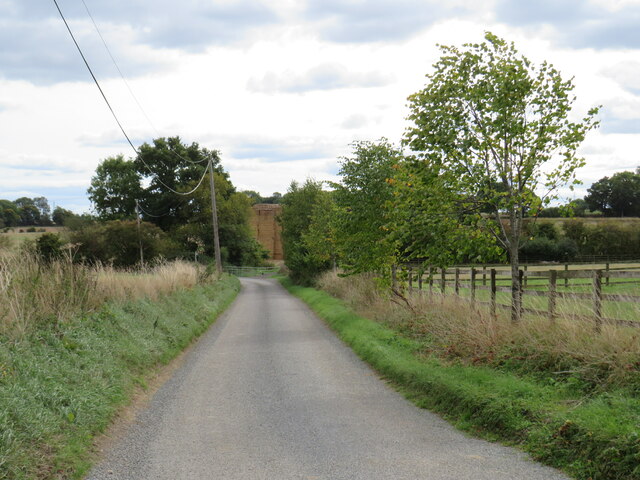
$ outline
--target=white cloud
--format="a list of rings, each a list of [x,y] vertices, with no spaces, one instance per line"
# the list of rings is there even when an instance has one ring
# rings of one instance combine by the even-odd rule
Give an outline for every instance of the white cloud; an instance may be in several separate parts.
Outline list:
[[[497,0],[447,2],[443,8],[422,0],[359,0],[299,2],[295,0],[228,0],[224,2],[115,0],[92,0],[89,4],[136,95],[158,132],[147,122],[114,69],[79,2],[62,2],[102,81],[103,88],[123,124],[137,145],[156,136],[180,135],[186,142],[198,141],[204,147],[221,150],[223,164],[239,188],[257,190],[264,194],[286,190],[290,180],[335,179],[339,156],[349,155],[354,140],[376,140],[384,136],[397,144],[407,125],[407,96],[422,88],[433,63],[440,56],[436,43],[457,45],[480,40],[487,29],[515,42],[518,48],[536,63],[549,59],[567,78],[575,76],[578,118],[594,105],[604,104],[602,130],[589,135],[582,151],[588,163],[578,175],[588,184],[615,170],[635,168],[637,159],[640,47],[630,41],[621,49],[612,41],[583,42],[590,35],[604,32],[626,16],[633,22],[636,3],[620,0],[613,9],[601,5],[602,1],[573,5],[576,9],[567,17],[552,3],[511,2],[510,12]],[[0,154],[0,197],[16,192],[39,192],[62,206],[87,204],[85,191],[99,161],[115,154],[133,155],[86,72],[60,21],[46,3],[0,0],[0,18],[16,21],[25,34],[21,39],[14,30],[0,33],[0,130],[4,134]],[[597,11],[596,25],[589,23]]]
[[[338,63],[327,63],[312,68],[301,74],[297,74],[291,71],[280,73],[268,72],[260,79],[254,77],[250,79],[247,86],[250,91],[265,93],[301,93],[319,90],[331,90],[343,88],[365,88],[386,86],[393,82],[392,76],[384,73],[375,71],[365,72],[357,72],[351,71],[343,65]]]

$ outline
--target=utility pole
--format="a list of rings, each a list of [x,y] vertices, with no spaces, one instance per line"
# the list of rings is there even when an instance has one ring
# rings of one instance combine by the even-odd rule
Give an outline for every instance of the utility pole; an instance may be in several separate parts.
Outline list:
[[[140,257],[140,262],[142,267],[144,267],[144,263],[143,248],[141,232],[141,224],[140,213],[139,202],[136,198],[136,210],[137,226],[139,243]]]
[[[211,199],[212,207],[212,219],[213,227],[214,249],[216,266],[216,270],[219,276],[222,272],[222,264],[221,260],[219,239],[218,224],[217,210],[215,192],[213,163],[211,159],[209,160],[210,180]]]

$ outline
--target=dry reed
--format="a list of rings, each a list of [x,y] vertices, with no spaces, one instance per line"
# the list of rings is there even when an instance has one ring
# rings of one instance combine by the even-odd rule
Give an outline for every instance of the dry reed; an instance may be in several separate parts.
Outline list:
[[[202,278],[201,268],[186,262],[166,263],[142,270],[118,270],[108,266],[97,265],[91,266],[74,263],[68,257],[47,262],[42,261],[37,256],[23,253],[5,253],[0,256],[0,334],[17,337],[40,325],[56,325],[72,317],[93,311],[107,301],[122,301],[145,297],[154,299],[180,288],[187,288],[196,285]]]

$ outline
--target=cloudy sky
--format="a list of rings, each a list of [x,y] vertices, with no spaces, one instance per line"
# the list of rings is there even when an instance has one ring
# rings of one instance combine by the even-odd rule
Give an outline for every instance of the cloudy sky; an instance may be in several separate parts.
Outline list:
[[[586,187],[603,176],[640,166],[640,0],[265,0],[84,0],[128,83],[121,79],[81,0],[57,0],[113,106],[136,145],[159,136],[180,135],[184,140],[222,151],[222,163],[239,189],[254,189],[265,195],[285,191],[291,180],[335,179],[340,155],[349,155],[351,141],[385,138],[398,143],[407,125],[406,97],[424,86],[425,76],[439,56],[438,45],[481,41],[486,29],[515,42],[519,50],[535,62],[550,61],[567,77],[575,77],[578,116],[592,106],[603,104],[601,129],[591,134],[580,150],[588,164],[579,174]],[[0,199],[45,195],[51,202],[79,212],[90,210],[85,191],[100,160],[119,153],[132,155],[72,43],[52,0],[0,0]]]

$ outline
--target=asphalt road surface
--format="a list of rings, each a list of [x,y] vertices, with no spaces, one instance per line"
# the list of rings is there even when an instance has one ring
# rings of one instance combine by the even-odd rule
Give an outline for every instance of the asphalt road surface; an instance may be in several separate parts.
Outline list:
[[[516,480],[551,480],[568,478],[552,469],[541,466],[515,450],[466,436],[436,416],[411,404],[389,387],[298,300],[291,296],[276,281],[263,279],[242,279],[243,289],[231,308],[198,343],[177,372],[157,392],[146,409],[139,414],[124,436],[114,444],[89,475],[89,479],[156,480],[205,479],[226,480],[343,479]]]

